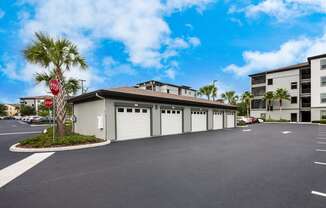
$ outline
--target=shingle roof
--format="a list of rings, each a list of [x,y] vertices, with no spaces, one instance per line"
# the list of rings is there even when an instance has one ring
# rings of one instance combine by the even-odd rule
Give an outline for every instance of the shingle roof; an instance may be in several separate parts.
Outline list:
[[[177,95],[158,92],[136,88],[128,87],[121,87],[117,88],[113,88],[104,90],[100,90],[85,94],[75,97],[68,101],[75,103],[83,102],[87,102],[88,100],[96,98],[96,93],[101,96],[106,97],[116,98],[117,97],[121,99],[127,99],[139,101],[145,101],[163,103],[167,103],[185,105],[205,106],[210,107],[219,107],[223,108],[236,109],[236,106],[217,102],[199,98],[187,96],[183,96]]]
[[[297,68],[305,67],[309,66],[309,63],[307,62],[303,62],[305,63],[301,63],[288,66],[274,69],[272,70],[261,72],[249,75],[250,77],[253,76],[257,75],[266,74],[272,73],[285,71],[299,69]]]

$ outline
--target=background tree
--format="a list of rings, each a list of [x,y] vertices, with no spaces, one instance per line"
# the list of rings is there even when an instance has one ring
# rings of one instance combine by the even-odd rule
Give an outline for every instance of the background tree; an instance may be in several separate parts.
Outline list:
[[[278,88],[275,93],[274,96],[275,99],[279,101],[279,109],[281,112],[282,108],[283,100],[290,100],[290,95],[289,95],[287,90],[282,88]]]
[[[7,110],[6,106],[4,104],[0,104],[0,116],[6,116],[7,114],[6,110]]]
[[[211,95],[214,102],[217,96],[217,92],[218,90],[214,83],[211,85],[210,84]]]
[[[66,114],[66,98],[67,93],[64,86],[64,73],[70,70],[72,66],[78,67],[83,70],[87,69],[87,65],[85,60],[79,53],[76,45],[66,39],[59,39],[55,40],[48,36],[42,33],[35,33],[36,40],[23,51],[26,60],[33,64],[37,64],[47,69],[49,73],[53,72],[55,74],[55,78],[59,80],[60,84],[59,89],[60,89],[59,94],[55,97],[54,101],[56,106],[56,121],[58,129],[59,136],[64,136],[65,132],[65,126],[64,126]]]
[[[246,105],[244,102],[241,102],[237,103],[237,108],[238,116],[245,116],[247,112]]]
[[[202,96],[202,95],[207,96],[207,97],[209,101],[212,94],[212,87],[210,85],[206,85],[206,86],[201,87],[198,92],[198,94]]]
[[[34,115],[36,114],[35,110],[36,109],[32,107],[27,105],[21,105],[20,110],[21,115],[24,116]]]
[[[76,79],[72,78],[69,78],[67,81],[65,77],[63,77],[63,85],[66,92],[68,96],[76,95],[77,93],[81,88],[80,82]],[[43,82],[47,85],[45,86],[49,86],[49,81],[53,79],[55,79],[55,75],[54,71],[50,71],[49,73],[44,72],[42,73],[36,73],[35,78],[36,83],[38,83],[38,84]]]
[[[49,116],[49,110],[43,103],[39,105],[37,114],[40,116]]]
[[[228,91],[224,93],[222,93],[221,97],[226,101],[227,101],[228,104],[236,105],[237,102],[239,98],[236,94],[235,91]]]
[[[253,98],[254,97],[250,92],[246,91],[246,93],[245,91],[241,97],[242,102],[245,103],[246,108],[247,110],[247,114],[245,115],[249,116],[250,114],[250,107],[251,101]]]
[[[270,91],[269,91],[265,93],[263,98],[265,101],[267,105],[267,111],[270,111],[271,109],[272,103],[274,99],[274,92]]]

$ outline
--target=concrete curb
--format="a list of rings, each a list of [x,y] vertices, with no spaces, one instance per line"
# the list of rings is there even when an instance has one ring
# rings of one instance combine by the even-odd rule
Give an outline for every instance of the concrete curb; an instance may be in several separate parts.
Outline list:
[[[264,122],[264,124],[299,124],[302,125],[300,124],[305,125],[318,125],[319,123],[304,122]]]
[[[9,149],[12,152],[23,152],[27,153],[42,152],[51,152],[66,151],[84,149],[91,148],[108,145],[109,144],[111,143],[111,140],[106,140],[106,141],[98,143],[91,144],[77,145],[61,147],[42,148],[24,148],[18,147],[16,146],[20,144],[18,143],[17,143],[11,146]]]

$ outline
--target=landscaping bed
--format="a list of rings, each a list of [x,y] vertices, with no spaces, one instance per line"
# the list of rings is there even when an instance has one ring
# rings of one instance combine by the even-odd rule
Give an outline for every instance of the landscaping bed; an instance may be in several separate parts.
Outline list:
[[[65,136],[61,137],[60,137],[55,136],[54,140],[53,137],[53,132],[52,128],[48,128],[45,133],[29,138],[20,141],[17,147],[24,148],[41,148],[60,147],[71,146],[75,145],[90,144],[97,143],[105,141],[104,140],[96,138],[95,136],[90,136],[82,135],[74,133],[67,129],[66,132]]]

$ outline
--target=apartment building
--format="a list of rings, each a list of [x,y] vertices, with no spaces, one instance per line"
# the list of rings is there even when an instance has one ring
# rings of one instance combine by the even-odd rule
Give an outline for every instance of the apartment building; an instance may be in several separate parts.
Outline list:
[[[326,54],[306,58],[307,62],[280,68],[250,75],[251,81],[251,91],[254,96],[251,105],[251,115],[256,117],[276,119],[286,119],[295,122],[309,122],[316,120],[326,119]],[[271,104],[270,109],[267,109],[267,104],[263,97],[266,92],[271,91],[275,92],[279,88],[283,88],[287,90],[290,96],[290,100],[283,100],[281,111],[280,109],[279,102],[275,99]]]
[[[177,95],[184,96],[196,97],[196,90],[195,90],[188,86],[182,85],[181,86],[167,83],[165,83],[153,80],[152,80],[140,83],[138,83],[135,87],[137,88],[154,91],[155,92],[160,92],[164,93]]]
[[[45,99],[50,98],[52,97],[50,96],[45,95],[43,96],[37,96],[25,97],[21,97],[20,100],[20,104],[29,106],[35,108],[35,111],[38,112],[39,108],[39,106],[43,104]]]

